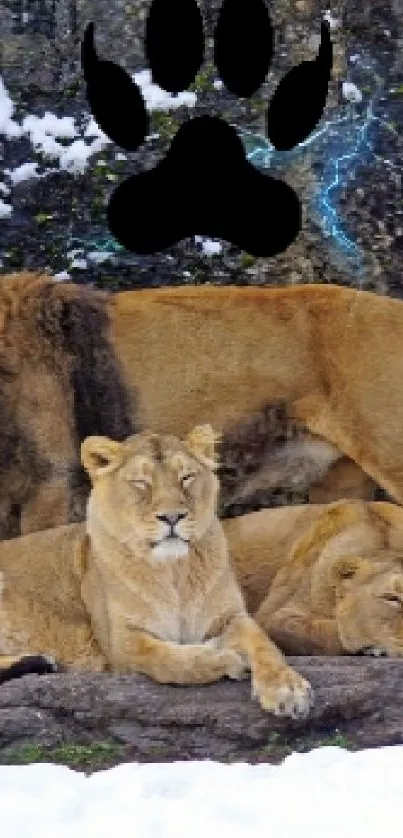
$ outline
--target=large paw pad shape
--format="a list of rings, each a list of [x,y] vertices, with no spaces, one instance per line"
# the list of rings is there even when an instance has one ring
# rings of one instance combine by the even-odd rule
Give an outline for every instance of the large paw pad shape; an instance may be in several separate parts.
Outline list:
[[[139,254],[151,254],[165,249],[190,236],[201,235],[222,239],[256,256],[271,256],[286,249],[299,233],[301,226],[301,205],[293,189],[282,181],[259,172],[246,158],[242,142],[232,127],[219,118],[204,116],[186,121],[178,130],[165,157],[154,169],[128,178],[117,187],[109,200],[108,221],[110,232],[127,249]],[[223,82],[229,91],[239,97],[251,97],[264,81],[273,57],[273,29],[264,0],[223,0],[215,31],[214,61]],[[194,80],[204,58],[203,20],[196,0],[153,0],[146,23],[146,50],[154,83],[172,94],[185,90]],[[94,26],[91,22],[86,29],[82,45],[82,65],[87,87],[87,97],[94,119],[109,138],[127,151],[135,151],[146,138],[150,126],[142,92],[126,71],[114,63],[98,58],[94,44]],[[322,21],[320,46],[316,59],[295,66],[280,82],[268,107],[266,119],[266,136],[277,150],[289,150],[307,138],[320,120],[325,106],[332,63],[332,48],[328,25]]]

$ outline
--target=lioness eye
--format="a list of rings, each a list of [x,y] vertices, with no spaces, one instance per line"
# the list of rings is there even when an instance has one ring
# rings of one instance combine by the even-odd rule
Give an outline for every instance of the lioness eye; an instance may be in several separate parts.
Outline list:
[[[138,480],[131,480],[130,482],[133,487],[140,490],[144,491],[147,487],[148,485],[146,481]]]
[[[185,485],[189,485],[195,477],[196,476],[195,473],[187,473],[189,474],[185,474],[182,478],[182,483]]]
[[[386,594],[382,596],[382,599],[391,604],[398,605],[402,605],[402,600],[400,596],[399,595],[391,594]]]

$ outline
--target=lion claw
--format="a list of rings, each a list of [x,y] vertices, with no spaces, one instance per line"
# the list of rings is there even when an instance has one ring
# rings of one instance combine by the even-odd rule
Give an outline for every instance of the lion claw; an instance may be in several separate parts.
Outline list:
[[[286,716],[294,718],[305,718],[308,714],[314,702],[314,695],[311,685],[307,681],[297,674],[292,671],[292,677],[288,677],[280,684],[273,682],[273,680],[265,682],[255,681],[253,685],[253,693],[258,699],[262,708],[267,711],[272,713],[277,716]]]
[[[226,675],[233,680],[242,680],[248,677],[250,673],[250,671],[243,657],[234,650],[226,650],[225,654],[228,660]]]

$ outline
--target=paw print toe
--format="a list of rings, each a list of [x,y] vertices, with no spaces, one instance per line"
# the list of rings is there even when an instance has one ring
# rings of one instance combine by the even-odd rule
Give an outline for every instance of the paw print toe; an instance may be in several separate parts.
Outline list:
[[[301,204],[296,194],[290,186],[266,173],[258,172],[246,158],[243,146],[234,129],[221,119],[206,116],[193,118],[180,127],[165,157],[153,170],[128,178],[115,189],[108,206],[108,224],[112,235],[127,249],[141,255],[156,253],[194,235],[203,235],[224,240],[257,257],[271,257],[284,250],[295,240],[301,228]],[[215,63],[227,88],[240,97],[253,95],[265,79],[273,55],[273,30],[264,0],[223,0],[215,32]],[[202,63],[204,51],[203,20],[196,0],[152,0],[146,24],[146,44],[153,80],[168,92],[177,93],[189,86]],[[98,59],[94,44],[94,26],[88,24],[82,46],[82,64],[87,85],[87,97],[94,117],[103,131],[125,150],[136,150],[145,139],[149,129],[147,112],[140,90],[125,71],[109,61]],[[317,57],[292,69],[279,84],[268,109],[267,136],[278,150],[288,150],[307,138],[321,117],[325,105],[332,62],[332,48],[328,24],[322,22],[321,43]]]
[[[204,56],[204,45],[203,20],[196,0],[154,0],[150,8],[146,23],[146,51],[151,68],[153,81],[163,89],[173,94],[183,91],[194,81],[195,77],[203,62]]]
[[[264,0],[228,0],[224,0],[219,13],[214,40],[214,62],[222,80],[229,91],[240,98],[252,96],[264,82],[272,60],[273,51],[274,33]]]
[[[283,151],[292,149],[307,138],[316,126],[322,115],[325,107],[332,64],[332,47],[329,31],[329,26],[326,22],[322,22],[321,29],[321,42],[318,55],[313,61],[305,61],[295,67],[282,79],[277,87],[269,106],[266,123],[266,133],[268,138],[277,150]]]
[[[112,62],[99,59],[95,50],[94,37],[94,23],[89,23],[85,31],[81,51],[81,60],[84,76],[87,86],[87,97],[93,117],[107,136],[121,147],[128,151],[134,151],[143,143],[149,131],[149,120],[142,95],[140,89],[125,70]]]

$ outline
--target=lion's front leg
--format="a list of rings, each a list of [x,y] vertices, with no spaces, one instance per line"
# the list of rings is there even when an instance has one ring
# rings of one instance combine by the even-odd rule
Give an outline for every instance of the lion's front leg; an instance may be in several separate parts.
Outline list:
[[[245,669],[243,661],[237,652],[230,648],[222,648],[216,640],[211,640],[204,643],[181,645],[174,642],[162,640],[142,630],[135,628],[128,628],[126,638],[119,643],[119,656],[110,662],[111,669],[118,671],[134,671],[145,674],[158,682],[187,685],[211,683],[225,676],[236,679],[241,678]]]
[[[276,715],[285,715],[295,717],[306,716],[313,702],[312,688],[308,682],[292,668],[288,664],[280,651],[251,617],[246,614],[237,614],[227,625],[222,636],[223,648],[229,647],[235,649],[238,653],[246,655],[250,663],[252,678],[252,694],[257,696],[263,709],[272,712]]]
[[[286,654],[305,655],[340,655],[345,653],[341,643],[336,620],[328,618],[316,618],[306,613],[298,611],[291,607],[285,607],[272,614],[265,612],[265,604],[264,601],[254,616],[259,625]]]

